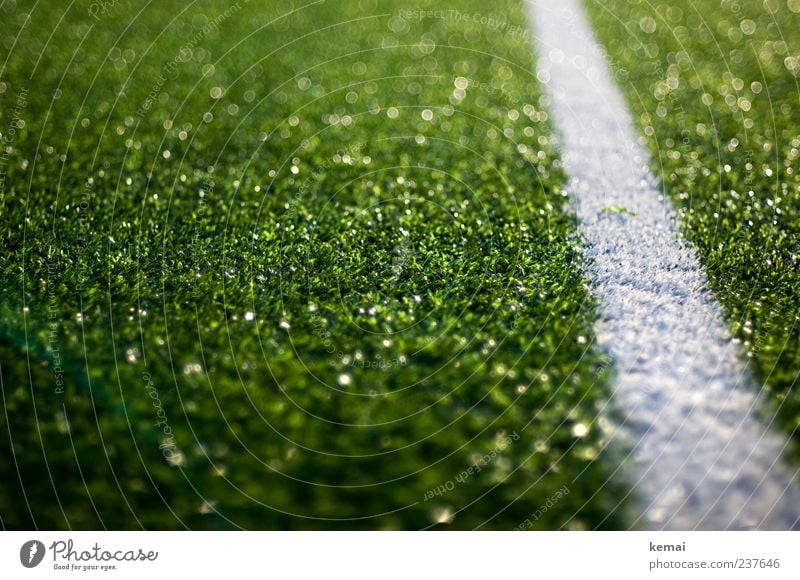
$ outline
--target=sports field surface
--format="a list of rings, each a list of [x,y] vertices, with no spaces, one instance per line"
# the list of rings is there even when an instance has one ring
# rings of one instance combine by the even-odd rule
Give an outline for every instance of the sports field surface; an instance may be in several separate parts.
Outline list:
[[[0,4],[0,395],[0,528],[5,529],[753,529],[789,529],[799,525],[800,327],[800,0],[522,1],[345,0],[164,2],[3,0]]]

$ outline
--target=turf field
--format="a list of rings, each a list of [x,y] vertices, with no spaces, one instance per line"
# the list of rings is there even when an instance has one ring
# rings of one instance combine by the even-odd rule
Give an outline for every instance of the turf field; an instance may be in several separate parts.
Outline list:
[[[597,307],[588,288],[577,220],[570,210],[547,98],[536,72],[536,57],[522,0],[460,1],[452,7],[426,0],[379,0],[166,3],[6,0],[0,6],[0,130],[5,147],[0,158],[0,373],[4,414],[0,415],[0,525],[7,529],[420,529],[544,529],[629,528],[629,487],[619,471],[628,450],[607,444],[613,425],[613,361],[594,344]],[[728,319],[779,409],[785,434],[800,423],[800,400],[794,390],[800,368],[798,126],[798,49],[788,32],[800,26],[800,4],[792,0],[732,7],[709,0],[658,3],[587,0],[586,8],[654,156],[653,169],[682,213],[684,230],[697,248]]]

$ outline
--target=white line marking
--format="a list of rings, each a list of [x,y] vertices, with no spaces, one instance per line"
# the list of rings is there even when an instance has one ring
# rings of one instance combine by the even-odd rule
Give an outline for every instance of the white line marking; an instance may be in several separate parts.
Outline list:
[[[780,459],[787,442],[759,420],[758,413],[765,408],[729,336],[719,308],[706,289],[706,279],[692,248],[680,238],[673,209],[658,191],[657,182],[646,166],[648,159],[621,94],[613,82],[600,45],[596,43],[578,0],[533,0],[530,11],[534,36],[539,55],[538,77],[546,86],[569,180],[568,191],[581,226],[594,292],[602,301],[596,331],[599,344],[614,358],[617,372],[614,399],[628,417],[622,430],[633,449],[633,472],[641,513],[635,524],[658,529],[789,529],[797,526],[800,501],[792,473]]]

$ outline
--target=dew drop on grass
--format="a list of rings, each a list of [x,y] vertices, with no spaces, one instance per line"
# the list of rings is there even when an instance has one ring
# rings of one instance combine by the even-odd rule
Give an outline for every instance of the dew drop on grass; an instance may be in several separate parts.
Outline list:
[[[544,454],[549,452],[550,448],[549,442],[546,440],[537,440],[534,444],[534,450],[536,453],[540,453]]]
[[[656,29],[656,21],[652,18],[648,16],[641,18],[639,24],[642,31],[648,34],[652,34]]]
[[[452,509],[448,506],[440,506],[435,508],[430,512],[429,516],[431,521],[436,524],[449,524],[455,519],[455,515]]]
[[[585,437],[588,434],[589,430],[588,426],[585,424],[580,422],[573,425],[571,432],[574,437],[581,438]]]
[[[184,464],[184,455],[180,452],[175,452],[166,457],[167,462],[172,466],[180,466]],[[162,442],[162,444],[166,445],[166,442]]]
[[[188,363],[184,366],[183,373],[184,375],[188,376],[201,373],[203,369],[201,364],[194,362],[192,363]]]
[[[756,29],[756,25],[754,21],[749,19],[745,19],[740,23],[740,27],[743,33],[747,35],[753,35]]]

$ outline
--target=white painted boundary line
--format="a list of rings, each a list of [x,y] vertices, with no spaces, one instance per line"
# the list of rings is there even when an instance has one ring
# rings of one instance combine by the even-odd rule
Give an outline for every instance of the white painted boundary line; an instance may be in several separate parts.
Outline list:
[[[578,0],[529,0],[533,33],[539,57],[538,75],[549,91],[554,125],[559,135],[571,201],[580,222],[594,293],[601,299],[600,320],[596,327],[599,345],[614,357],[617,375],[614,398],[628,418],[620,431],[633,449],[633,474],[642,513],[635,524],[658,529],[789,529],[797,527],[800,501],[791,470],[779,459],[787,442],[755,416],[764,407],[728,335],[718,307],[706,289],[706,278],[691,247],[680,238],[672,208],[662,197],[647,167],[648,157],[638,138],[633,122]]]

